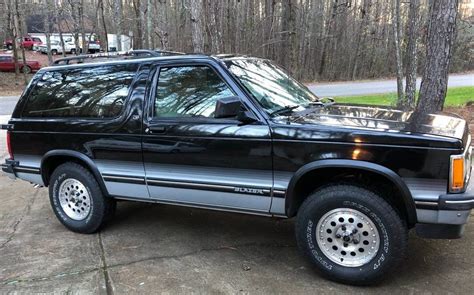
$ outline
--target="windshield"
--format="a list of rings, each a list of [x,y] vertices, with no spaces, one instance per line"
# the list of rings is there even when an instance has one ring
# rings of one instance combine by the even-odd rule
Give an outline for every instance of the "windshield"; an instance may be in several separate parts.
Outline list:
[[[305,86],[289,76],[284,70],[267,60],[257,59],[230,59],[225,62],[230,71],[235,75],[266,111],[270,114],[276,114],[280,110],[303,110],[312,104],[318,101],[318,97],[314,94]]]

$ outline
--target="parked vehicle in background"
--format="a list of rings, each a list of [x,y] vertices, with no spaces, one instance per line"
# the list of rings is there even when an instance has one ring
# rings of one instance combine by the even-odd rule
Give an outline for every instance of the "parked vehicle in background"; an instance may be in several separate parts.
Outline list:
[[[14,61],[13,56],[9,55],[0,55],[0,71],[5,71],[9,72],[11,71],[15,71],[15,65]],[[26,66],[21,59],[18,62],[19,67],[20,71],[27,73],[35,72],[39,70],[41,68],[41,64],[37,61],[26,61]]]
[[[20,45],[22,47],[26,49],[33,50],[33,47],[36,45],[41,45],[42,43],[41,39],[37,37],[36,37],[24,36],[26,37],[18,38],[18,42]],[[12,50],[13,48],[13,42],[10,38],[10,40],[6,40],[4,43],[4,45],[8,50]]]
[[[108,51],[113,52],[118,51],[118,41],[117,34],[107,34]],[[125,35],[121,35],[120,43],[121,43],[120,51],[127,51],[131,50],[131,39],[129,36]]]
[[[88,53],[96,53],[101,51],[100,41],[89,41],[88,44]]]
[[[50,47],[51,51],[51,54],[55,55],[58,54],[62,54],[63,52],[63,48],[61,45],[60,41],[51,41]],[[74,53],[75,49],[75,47],[74,43],[64,41],[64,47],[65,53]],[[47,44],[43,44],[38,46],[38,51],[44,54],[48,54],[48,49]]]

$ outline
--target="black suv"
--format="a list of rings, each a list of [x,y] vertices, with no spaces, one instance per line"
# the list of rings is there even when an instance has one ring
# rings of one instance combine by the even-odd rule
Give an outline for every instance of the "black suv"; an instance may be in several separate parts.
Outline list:
[[[70,230],[82,233],[94,233],[113,216],[117,200],[143,201],[285,218],[296,217],[296,240],[300,249],[323,275],[337,281],[354,284],[369,284],[380,279],[403,259],[407,249],[408,230],[416,227],[417,234],[429,238],[456,238],[461,236],[474,204],[474,186],[469,184],[471,165],[471,142],[466,121],[453,115],[442,113],[423,116],[386,108],[336,104],[330,99],[320,99],[276,65],[265,59],[232,56],[175,55],[171,56],[113,60],[99,63],[60,65],[44,68],[36,74],[20,99],[6,128],[10,157],[2,167],[3,172],[35,184],[49,187],[51,205],[58,219]]]

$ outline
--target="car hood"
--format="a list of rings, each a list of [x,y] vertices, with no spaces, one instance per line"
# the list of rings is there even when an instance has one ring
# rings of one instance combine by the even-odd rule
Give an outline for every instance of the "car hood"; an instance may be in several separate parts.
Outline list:
[[[457,115],[448,113],[441,113],[424,115],[414,112],[410,112],[381,107],[339,104],[332,105],[314,109],[314,111],[303,115],[294,114],[286,119],[282,117],[278,118],[283,122],[290,122],[303,128],[311,128],[315,126],[322,126],[331,129],[341,128],[352,134],[368,135],[373,134],[371,137],[379,137],[379,139],[371,139],[372,142],[398,144],[402,142],[401,138],[409,138],[410,145],[432,146],[441,147],[462,148],[462,143],[467,141],[469,131],[466,121]],[[395,143],[392,137],[399,137],[400,141]]]

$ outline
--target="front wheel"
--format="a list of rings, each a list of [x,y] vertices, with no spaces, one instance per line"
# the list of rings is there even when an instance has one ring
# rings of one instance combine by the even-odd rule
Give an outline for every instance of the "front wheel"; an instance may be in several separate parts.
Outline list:
[[[303,202],[297,215],[296,232],[298,247],[312,262],[320,273],[331,280],[354,285],[367,285],[375,283],[382,279],[404,259],[407,248],[408,232],[405,224],[392,206],[380,196],[371,190],[353,185],[337,184],[324,187],[316,191]]]
[[[58,166],[51,175],[51,180],[49,188],[49,192],[51,205],[56,216],[63,225],[72,231],[82,233],[93,233],[100,229],[114,214],[116,204],[115,200],[104,196],[98,183],[90,171],[78,164],[70,162]]]

